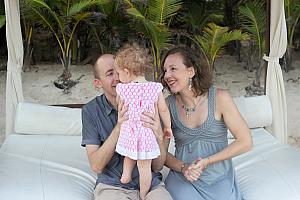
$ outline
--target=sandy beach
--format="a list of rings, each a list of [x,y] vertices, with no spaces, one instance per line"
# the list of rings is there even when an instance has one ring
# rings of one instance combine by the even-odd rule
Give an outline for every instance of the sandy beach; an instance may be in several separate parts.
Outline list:
[[[62,73],[62,66],[58,64],[39,64],[30,71],[22,74],[23,89],[25,101],[49,105],[54,104],[77,103],[86,103],[97,95],[101,93],[101,91],[95,89],[92,84],[93,76],[90,65],[78,66],[71,66],[70,68],[73,80],[80,78],[79,83],[71,89],[71,93],[65,94],[59,89],[54,86],[53,81]],[[247,65],[243,62],[240,63],[236,62],[236,58],[228,55],[224,55],[216,61],[215,68],[215,85],[220,88],[228,89],[230,93],[233,97],[241,96],[246,94],[245,87],[249,85],[253,82],[255,76],[254,72],[247,71],[243,66]],[[288,72],[289,73],[283,72],[284,81],[286,90],[288,114],[288,126],[289,142],[291,145],[300,146],[300,113],[299,115],[300,106],[300,52],[296,52],[294,64],[295,69]],[[0,101],[0,143],[1,145],[5,137],[5,95],[6,71],[0,71],[0,92],[1,96]]]

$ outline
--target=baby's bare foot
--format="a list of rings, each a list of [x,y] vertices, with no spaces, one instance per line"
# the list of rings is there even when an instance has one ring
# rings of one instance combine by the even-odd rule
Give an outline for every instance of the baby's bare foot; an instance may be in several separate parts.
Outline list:
[[[125,174],[123,173],[121,178],[120,181],[121,183],[126,184],[130,182],[131,180],[131,175]]]

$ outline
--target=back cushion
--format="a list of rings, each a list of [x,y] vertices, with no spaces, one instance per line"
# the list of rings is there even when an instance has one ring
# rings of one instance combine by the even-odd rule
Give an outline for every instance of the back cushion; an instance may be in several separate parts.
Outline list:
[[[15,133],[22,134],[44,134],[67,135],[81,135],[82,126],[81,117],[81,109],[75,108],[70,108],[53,106],[49,106],[31,103],[21,102],[18,106],[15,119]]]
[[[249,128],[254,128],[270,126],[272,123],[272,111],[271,104],[268,97],[264,95],[260,96],[248,97],[240,97],[234,98],[234,101],[239,111],[244,118],[247,122]]]

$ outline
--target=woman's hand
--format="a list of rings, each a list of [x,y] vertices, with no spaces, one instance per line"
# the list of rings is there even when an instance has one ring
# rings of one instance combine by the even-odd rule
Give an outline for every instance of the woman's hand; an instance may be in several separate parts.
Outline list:
[[[200,158],[194,161],[190,164],[183,168],[183,173],[187,180],[191,181],[192,182],[198,180],[207,166],[209,165],[209,160],[208,158],[202,159]]]
[[[155,113],[145,112],[141,115],[141,121],[143,122],[143,126],[147,128],[151,128],[153,132],[154,133],[157,140],[162,141],[163,141],[164,133],[163,133],[161,125],[158,110],[158,106],[156,102],[155,104]]]
[[[127,117],[126,113],[128,110],[128,105],[127,107],[124,103],[124,100],[120,100],[118,106],[118,119],[117,124],[120,125],[125,121],[128,120],[128,115]]]

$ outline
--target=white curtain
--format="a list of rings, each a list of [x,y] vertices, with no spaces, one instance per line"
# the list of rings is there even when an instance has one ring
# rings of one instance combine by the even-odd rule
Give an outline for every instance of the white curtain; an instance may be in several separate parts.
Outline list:
[[[4,0],[5,5],[6,25],[6,34],[8,53],[7,73],[6,92],[6,134],[10,134],[13,130],[14,118],[16,109],[19,102],[23,101],[23,97],[21,76],[23,61],[23,49],[21,29],[20,20],[20,15],[19,0]]]
[[[272,107],[272,126],[267,128],[276,137],[282,142],[287,143],[287,114],[286,99],[285,90],[281,67],[280,68],[279,60],[284,54],[286,50],[287,44],[287,33],[285,17],[284,6],[284,0],[271,0],[270,39],[270,49],[269,56],[264,56],[264,58],[268,63],[267,75],[266,86],[266,94],[270,99]]]

